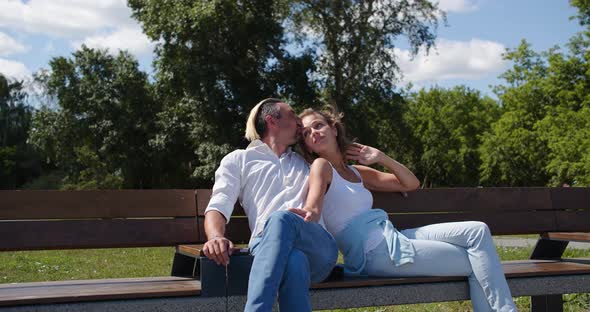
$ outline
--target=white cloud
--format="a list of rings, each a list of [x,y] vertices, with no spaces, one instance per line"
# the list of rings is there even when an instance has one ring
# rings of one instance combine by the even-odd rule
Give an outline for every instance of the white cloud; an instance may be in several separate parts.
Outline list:
[[[102,0],[98,1],[78,0],[32,0],[24,3],[19,0],[2,0],[0,4],[0,26],[23,30],[28,32],[46,34],[67,38],[88,36],[99,29],[133,25],[138,23],[130,18],[131,10],[127,8],[125,0]]]
[[[131,9],[127,7],[127,0],[32,0],[24,2],[20,0],[0,0],[0,26],[22,33],[31,33],[49,36],[47,45],[41,50],[47,53],[53,52],[56,48],[53,44],[54,38],[62,38],[68,41],[73,48],[77,49],[83,44],[93,48],[107,48],[115,54],[118,50],[128,50],[134,54],[152,53],[154,45],[141,30],[139,23],[131,17]],[[2,37],[0,37],[0,55],[4,55],[2,47]]]
[[[478,9],[477,5],[474,2],[473,0],[440,0],[438,4],[440,9],[446,12],[454,12],[458,13],[467,12],[473,11]]]
[[[19,62],[0,58],[0,72],[7,77],[13,79],[23,80],[31,78],[31,73],[24,64]]]
[[[0,32],[0,56],[5,55],[15,54],[22,53],[28,51],[28,47],[24,46],[14,39],[6,34],[2,32]]]
[[[56,49],[53,42],[51,41],[50,41],[46,43],[42,50],[43,52],[47,53],[51,53],[55,51]]]
[[[505,50],[504,45],[497,42],[475,39],[466,42],[441,39],[436,42],[436,51],[431,51],[429,56],[422,52],[412,59],[409,50],[393,49],[401,69],[404,74],[404,82],[411,82],[416,84],[420,84],[426,81],[430,83],[448,79],[454,79],[477,80],[499,73],[505,67],[505,62],[502,58],[502,54]]]
[[[109,34],[91,36],[86,38],[82,41],[73,42],[72,44],[74,48],[78,48],[81,44],[85,44],[91,48],[109,49],[110,52],[114,53],[120,50],[128,50],[133,54],[141,54],[153,51],[154,43],[150,41],[146,35],[142,33],[141,29],[137,26],[132,28],[122,28]]]

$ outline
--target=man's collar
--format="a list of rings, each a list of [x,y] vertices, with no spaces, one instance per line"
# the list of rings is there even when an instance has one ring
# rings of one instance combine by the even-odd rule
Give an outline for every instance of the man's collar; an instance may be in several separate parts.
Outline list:
[[[255,139],[257,140],[254,140],[248,145],[246,149],[255,149],[253,148],[259,149],[272,154],[276,156],[270,147],[265,143],[259,139]],[[292,153],[292,149],[289,145],[283,155],[289,155]]]
[[[259,146],[262,145],[267,145],[259,139],[257,139],[252,141],[251,141],[249,145],[248,145],[246,149],[254,148]]]

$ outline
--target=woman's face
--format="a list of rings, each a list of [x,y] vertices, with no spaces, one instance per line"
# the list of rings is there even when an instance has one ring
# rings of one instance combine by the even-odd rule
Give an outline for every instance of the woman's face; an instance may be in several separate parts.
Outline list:
[[[309,151],[319,154],[326,150],[337,148],[337,143],[336,139],[337,133],[336,129],[330,126],[322,116],[317,114],[311,114],[302,118],[303,129],[302,132],[302,138],[305,144],[305,148]]]

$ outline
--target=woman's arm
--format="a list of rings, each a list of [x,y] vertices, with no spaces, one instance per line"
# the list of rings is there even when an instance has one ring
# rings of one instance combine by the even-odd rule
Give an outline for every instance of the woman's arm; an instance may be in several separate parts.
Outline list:
[[[420,187],[420,182],[412,172],[402,164],[394,160],[379,150],[375,148],[356,143],[352,143],[347,152],[347,158],[358,161],[361,165],[354,165],[359,172],[367,189],[375,191],[404,192],[412,191]],[[382,165],[391,173],[382,172],[363,165],[371,165],[376,163]]]
[[[324,196],[327,190],[327,188],[332,179],[332,171],[330,163],[326,159],[318,158],[311,164],[310,173],[308,181],[309,185],[306,201],[303,209],[291,208],[288,210],[303,217],[307,222],[312,221],[317,222],[320,220],[321,212],[323,205]]]

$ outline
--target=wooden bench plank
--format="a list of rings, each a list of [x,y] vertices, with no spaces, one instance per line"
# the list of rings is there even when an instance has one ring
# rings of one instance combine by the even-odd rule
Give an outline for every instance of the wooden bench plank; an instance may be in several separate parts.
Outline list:
[[[18,191],[8,191],[2,190],[0,194],[0,220],[45,219],[71,219],[104,218],[157,217],[187,217],[196,216],[196,206],[194,194],[194,190],[135,190],[69,191],[40,191],[36,190]]]
[[[448,188],[420,189],[409,193],[405,198],[401,193],[379,192],[373,192],[374,202],[373,207],[382,209],[389,213],[447,212],[460,212],[483,211],[490,212],[513,211],[528,211],[553,210],[549,188],[535,187],[521,187],[519,188]],[[203,216],[212,193],[211,189],[196,189],[197,197],[198,215]],[[241,216],[245,215],[241,206],[237,203],[232,216]]]
[[[546,276],[580,274],[590,274],[590,265],[568,261],[550,260],[517,260],[513,261],[506,261],[502,262],[504,271],[508,278],[519,277]]]
[[[590,231],[590,210],[584,211],[574,210],[576,211],[556,211],[556,217],[557,227],[554,232],[586,232]]]
[[[518,260],[516,261],[508,261],[502,262],[503,269],[508,279],[513,278],[544,276],[584,274],[590,274],[590,265],[582,263],[569,262],[549,260]],[[398,278],[377,277],[361,278],[356,278],[346,277],[340,280],[325,282],[312,285],[312,289],[321,289],[351,287],[381,286],[388,285],[413,284],[466,280],[466,277],[420,277]]]
[[[587,198],[590,198],[590,187],[571,187],[567,188],[549,188],[551,195],[552,205],[553,209],[558,210],[581,210],[590,211],[590,203]]]
[[[536,212],[505,212],[501,214],[484,212],[480,213],[455,213],[423,214],[390,214],[390,219],[396,228],[401,230],[436,223],[463,221],[481,221],[486,223],[494,235],[507,235],[552,232],[556,230],[555,223],[555,214],[551,211],[540,211]],[[226,226],[226,237],[236,244],[243,244],[248,243],[250,235],[250,230],[247,218],[243,217],[232,217],[230,221]],[[199,217],[199,229],[204,233],[204,218]],[[527,220],[524,224],[521,220]],[[203,236],[203,240],[207,239]]]
[[[133,247],[168,246],[196,243],[200,243],[196,218],[177,218],[175,219],[153,219],[77,220],[51,221],[20,221],[16,222],[0,221],[0,251],[65,249],[92,248]]]
[[[24,305],[29,304],[41,304],[71,302],[82,302],[89,301],[146,298],[190,296],[200,296],[200,281],[189,278],[173,277],[155,277],[153,278],[111,279],[93,280],[65,281],[33,283],[0,284],[0,306]]]
[[[554,212],[550,211],[522,212],[506,212],[500,213],[483,211],[481,212],[456,213],[422,214],[390,214],[390,219],[394,226],[401,230],[431,224],[438,223],[464,221],[481,221],[486,223],[490,229],[493,235],[522,234],[541,233],[554,231],[555,227],[555,221]]]
[[[205,211],[210,200],[212,193],[212,189],[195,189],[196,195],[196,199],[198,215],[200,217],[204,217]],[[244,211],[239,202],[236,202],[232,216],[246,216]]]
[[[549,189],[540,187],[517,187],[513,188],[445,188],[421,189],[408,193],[406,197],[388,192],[373,192],[374,202],[372,207],[383,209],[389,213],[422,212],[459,212],[484,211],[488,213],[510,211],[535,211],[552,209]]]
[[[176,251],[184,255],[194,257],[204,256],[205,255],[201,252],[202,250],[203,244],[189,244],[187,245],[182,245],[176,246]],[[240,252],[244,252],[244,253],[248,251],[248,248],[233,247],[232,249],[234,253]]]
[[[226,230],[225,237],[232,241],[235,244],[247,244],[249,241],[251,233],[248,222],[248,219],[245,217],[232,217],[229,224],[226,225]],[[202,241],[199,243],[204,243],[206,240],[206,236],[204,233],[204,218],[198,218],[199,229],[203,232]]]
[[[548,233],[543,233],[541,236],[546,239],[565,241],[580,242],[590,242],[590,233],[584,232],[550,232]]]

